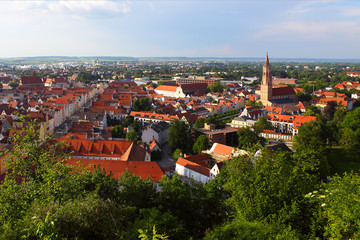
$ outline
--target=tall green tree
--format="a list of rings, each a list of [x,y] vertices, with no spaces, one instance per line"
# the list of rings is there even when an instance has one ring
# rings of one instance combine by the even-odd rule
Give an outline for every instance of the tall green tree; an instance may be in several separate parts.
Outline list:
[[[193,152],[196,154],[201,154],[203,150],[205,150],[209,148],[210,147],[209,140],[205,135],[200,135],[195,142],[193,146]]]
[[[215,81],[213,84],[208,86],[208,88],[210,92],[214,92],[223,93],[225,87],[224,86],[220,81]]]
[[[246,156],[231,159],[223,168],[220,176],[224,189],[230,192],[230,196],[228,202],[233,206],[236,211],[236,215],[250,222],[257,221],[264,221],[270,223],[287,225],[301,233],[306,234],[310,232],[309,222],[311,222],[313,217],[310,206],[304,197],[307,193],[318,188],[320,181],[318,174],[312,174],[312,172],[317,170],[320,164],[315,157],[304,159],[300,156],[294,155],[288,152],[281,152],[277,154],[272,154],[264,149],[262,149],[260,154],[253,156]]]
[[[135,141],[133,140],[137,139],[138,134],[137,133],[135,130],[130,130],[130,131],[126,133],[126,139],[130,141]]]
[[[205,120],[207,119],[203,118],[199,118],[197,119],[196,120],[194,125],[194,129],[203,128],[204,126]]]
[[[180,149],[188,153],[192,151],[191,146],[192,146],[191,142],[190,127],[183,121],[175,119],[177,120],[171,120],[168,136],[169,145],[173,152],[176,149]]]
[[[143,98],[139,99],[136,99],[133,103],[133,110],[136,111],[149,111],[151,110],[151,106],[150,102],[148,98]]]
[[[125,137],[125,133],[124,129],[122,125],[118,125],[114,127],[111,131],[112,138],[123,138]]]
[[[344,118],[344,119],[340,124],[341,129],[340,132],[342,136],[340,142],[344,145],[352,148],[357,147],[360,145],[360,108],[356,108],[355,110],[351,111],[348,112]]]
[[[324,135],[323,130],[319,123],[313,121],[309,122],[308,122],[303,125],[299,127],[299,131],[297,135],[295,136],[295,140],[294,147],[298,150],[303,150],[307,149],[316,150],[323,150],[324,146],[325,142],[326,143],[322,137]]]
[[[264,145],[265,141],[266,140],[262,137],[261,137],[254,131],[251,128],[247,127],[245,128],[240,128],[237,132],[238,137],[239,135],[238,141],[238,145],[240,149],[251,147],[257,144],[259,144]]]
[[[268,122],[266,118],[262,116],[260,117],[259,117],[257,122],[255,123],[254,128],[254,129],[256,133],[260,133],[264,130],[273,130],[273,127],[270,122]]]

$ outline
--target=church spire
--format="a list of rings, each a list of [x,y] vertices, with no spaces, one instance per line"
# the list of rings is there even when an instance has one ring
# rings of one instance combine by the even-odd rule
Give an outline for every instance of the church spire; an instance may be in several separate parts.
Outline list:
[[[268,54],[267,52],[264,66],[266,66],[266,67],[270,66],[269,61]]]
[[[263,72],[261,86],[261,90],[260,99],[264,105],[268,105],[269,103],[272,99],[272,78],[271,69],[269,61],[268,54],[267,54],[263,68]]]

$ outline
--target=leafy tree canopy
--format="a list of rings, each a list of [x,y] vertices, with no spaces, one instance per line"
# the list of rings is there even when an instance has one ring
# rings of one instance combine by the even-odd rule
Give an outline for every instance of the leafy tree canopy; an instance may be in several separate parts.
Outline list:
[[[205,150],[209,148],[210,146],[208,138],[204,135],[200,135],[195,142],[193,146],[193,152],[196,154],[201,154],[203,149],[204,150]]]
[[[238,145],[240,149],[251,147],[259,143],[259,144],[264,145],[265,141],[266,140],[262,137],[261,137],[254,131],[248,127],[244,128],[240,128],[237,132],[238,137],[239,135],[238,144],[240,145]]]
[[[124,129],[122,125],[118,125],[114,127],[111,131],[112,138],[123,138],[125,137],[125,133]]]
[[[184,121],[178,120],[176,119],[171,121],[168,135],[169,143],[170,148],[174,151],[176,149],[181,149],[187,153],[191,152],[191,148],[192,144],[191,143],[190,128]]]
[[[273,130],[273,127],[270,122],[268,122],[266,118],[262,116],[260,117],[259,117],[257,122],[255,124],[254,129],[256,133],[260,133],[264,130]]]

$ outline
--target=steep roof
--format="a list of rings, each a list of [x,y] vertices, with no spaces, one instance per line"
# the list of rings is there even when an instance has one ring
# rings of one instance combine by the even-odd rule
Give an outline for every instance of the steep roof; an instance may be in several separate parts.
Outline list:
[[[133,142],[126,151],[120,158],[121,161],[145,161],[146,153],[146,149],[143,148],[137,145]]]
[[[264,65],[265,67],[270,66],[269,61],[268,55],[267,53]]]
[[[217,154],[230,156],[232,153],[234,149],[234,147],[232,147],[222,144],[218,143],[214,143],[214,145],[212,147],[210,151],[213,153]]]

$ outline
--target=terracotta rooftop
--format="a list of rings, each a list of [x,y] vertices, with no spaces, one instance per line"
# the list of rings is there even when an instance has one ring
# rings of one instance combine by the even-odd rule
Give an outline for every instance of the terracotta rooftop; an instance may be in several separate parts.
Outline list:
[[[85,159],[73,158],[68,160],[68,164],[74,165],[78,165],[78,163],[84,164],[91,171],[93,171],[93,165],[100,165],[100,168],[104,168],[108,174],[111,172],[113,177],[118,180],[120,175],[128,170],[130,172],[144,180],[150,177],[153,182],[159,182],[165,174],[161,169],[156,162],[148,162],[128,161],[128,162],[109,160],[105,160]]]
[[[176,92],[176,91],[178,87],[176,84],[176,86],[172,85],[162,85],[158,86],[155,90],[166,91]]]
[[[210,169],[207,167],[203,166],[199,164],[186,159],[180,157],[177,161],[176,164],[178,164],[184,167],[189,169],[206,176],[209,177]]]

